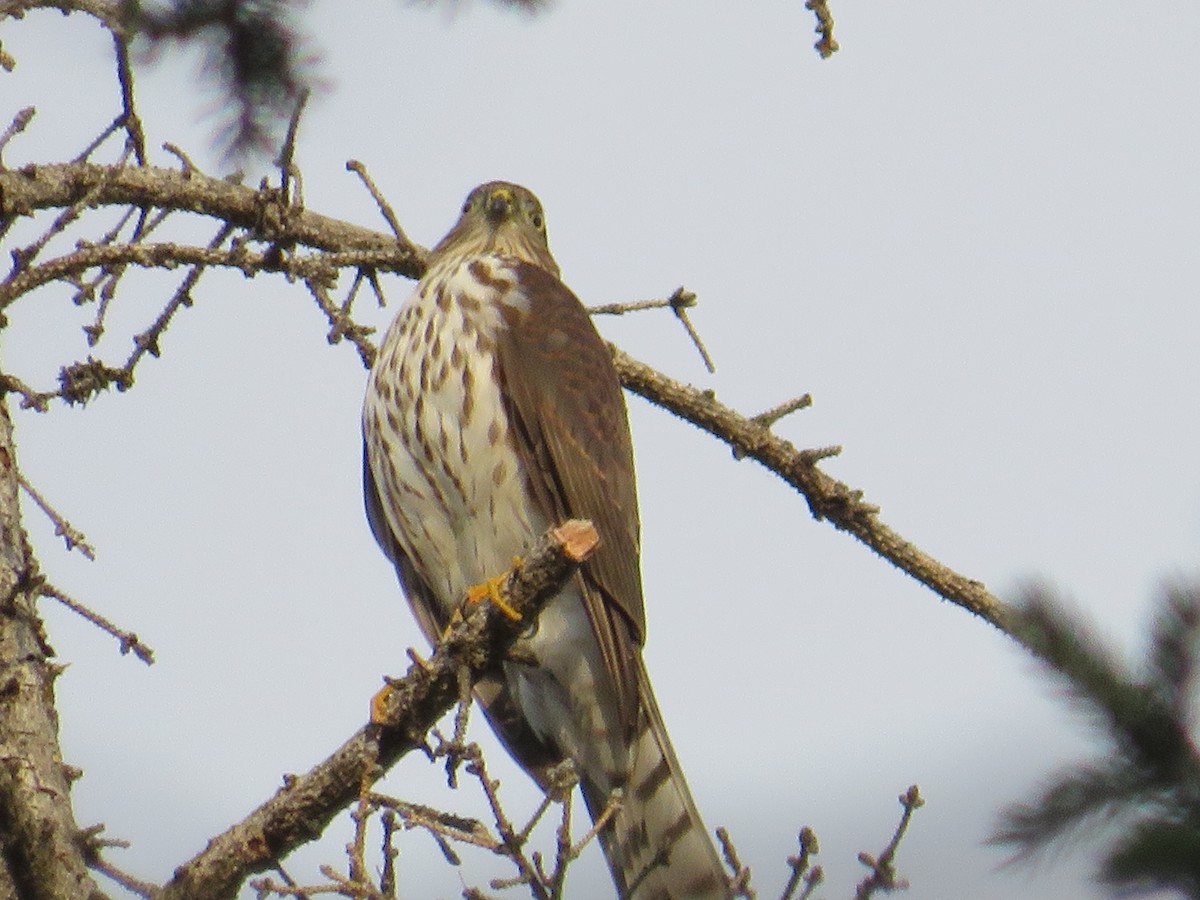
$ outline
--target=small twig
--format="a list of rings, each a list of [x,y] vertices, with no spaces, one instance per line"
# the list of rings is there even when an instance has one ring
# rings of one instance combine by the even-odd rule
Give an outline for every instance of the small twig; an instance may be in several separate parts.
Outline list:
[[[807,393],[800,396],[784,402],[768,410],[751,417],[751,421],[766,428],[770,428],[782,418],[796,411],[810,407],[813,401],[811,394]]]
[[[715,365],[696,329],[687,315],[687,309],[695,306],[697,301],[696,295],[681,286],[668,299],[614,303],[587,307],[587,311],[593,315],[622,315],[633,312],[666,308],[671,309],[683,326],[700,354],[709,373],[715,372]]]
[[[70,162],[79,163],[87,162],[91,155],[110,137],[125,126],[126,113],[122,111],[75,157]],[[123,157],[127,157],[133,149],[131,144],[127,144]]]
[[[154,664],[154,651],[142,642],[135,633],[120,629],[107,619],[80,603],[52,585],[45,583],[39,589],[39,594],[56,600],[82,617],[119,640],[120,644],[120,652],[124,655],[132,651],[138,658],[148,665]]]
[[[834,21],[827,5],[827,0],[806,0],[805,7],[814,12],[817,19],[817,25],[814,30],[820,36],[814,47],[822,58],[826,59],[839,50],[839,45],[833,36]]]
[[[309,895],[307,890],[299,885],[283,867],[282,864],[277,863],[274,867],[275,872],[283,879],[285,885],[292,890],[293,896],[300,900],[309,900]]]
[[[162,145],[162,149],[180,160],[182,174],[188,176],[195,172],[201,171],[195,165],[188,155],[183,150],[173,143],[165,141]]]
[[[24,131],[36,113],[35,107],[29,106],[18,111],[14,116],[9,125],[0,136],[0,171],[6,171],[2,159],[3,151],[14,136]]]
[[[494,842],[489,836],[486,828],[482,822],[476,819],[442,811],[425,805],[404,801],[374,792],[368,792],[370,803],[376,807],[393,811],[410,826],[420,827],[476,846],[494,849]]]
[[[89,868],[99,872],[126,890],[140,897],[147,898],[155,898],[160,889],[158,885],[138,878],[122,870],[98,854],[89,859]],[[124,846],[128,846],[128,842],[122,842]]]
[[[353,159],[346,162],[346,170],[355,172],[363,182],[375,201],[381,213],[398,240],[406,244],[410,243],[397,218],[392,208],[374,183],[362,162]]]
[[[280,155],[277,161],[280,169],[280,192],[294,205],[303,205],[299,190],[299,173],[294,164],[294,155],[299,124],[310,95],[309,88],[303,88],[299,93],[291,116]],[[297,184],[298,189],[294,197],[289,189],[294,180]]]
[[[382,830],[381,853],[383,864],[379,883],[381,892],[389,899],[396,897],[396,884],[395,861],[399,852],[393,842],[397,817],[393,810],[383,810],[380,821]]]
[[[160,889],[158,885],[141,880],[125,872],[102,857],[101,852],[106,849],[113,848],[127,849],[131,846],[130,841],[118,839],[100,837],[106,826],[101,823],[80,830],[77,835],[77,840],[89,868],[101,873],[125,889],[141,897],[150,898],[154,897]]]
[[[469,670],[464,666],[460,666],[457,673],[459,693],[459,699],[455,717],[453,737],[450,742],[445,743],[436,751],[435,756],[444,752],[446,756],[445,768],[448,785],[452,789],[457,787],[457,771],[463,759],[462,749],[465,745],[466,734],[473,694]]]
[[[811,857],[819,853],[819,844],[815,833],[809,826],[804,826],[797,835],[801,852],[786,859],[791,872],[789,879],[781,896],[781,900],[791,900],[803,880],[805,891],[799,896],[806,899],[823,880],[823,869],[819,866],[809,867]]]
[[[77,548],[89,560],[95,561],[95,551],[82,532],[75,528],[58,512],[49,503],[33,486],[22,473],[18,473],[17,478],[19,485],[30,497],[55,526],[57,536],[63,537],[68,551]]]
[[[476,777],[486,797],[500,841],[495,852],[508,858],[516,867],[519,874],[515,879],[495,879],[490,882],[493,889],[500,889],[521,884],[527,885],[536,900],[551,900],[551,896],[532,862],[524,852],[524,843],[503,810],[497,791],[500,783],[490,778],[483,756],[476,745],[471,745],[467,771]]]
[[[750,884],[750,871],[741,861],[730,836],[724,827],[717,827],[716,833],[725,861],[732,873],[732,877],[729,882],[729,887],[733,895],[747,898],[747,900],[754,900],[756,895]]]
[[[386,307],[386,299],[379,281],[377,272],[374,268],[366,269],[366,276],[377,298],[378,307],[382,309]]]
[[[94,296],[95,288],[102,284],[97,312],[94,321],[83,328],[89,347],[95,347],[104,332],[107,315],[121,278],[130,269],[126,263],[118,262],[100,268],[100,274],[76,295],[74,301],[78,306]],[[115,244],[122,228],[136,212],[137,218],[130,240],[130,244],[141,243],[171,215],[172,210],[162,209],[151,219],[147,218],[148,212],[146,208],[130,207],[114,227],[94,243],[101,246]]]
[[[17,393],[22,397],[21,408],[26,409],[33,409],[39,412],[46,412],[49,408],[49,401],[59,395],[59,391],[38,391],[17,377],[7,374],[0,374],[0,391]]]
[[[807,393],[749,418],[749,421],[765,429],[769,429],[778,421],[787,415],[812,405],[812,395]],[[815,459],[819,460],[839,455],[841,451],[841,447],[827,447],[814,450],[808,452],[816,454]],[[735,459],[740,460],[746,457],[747,453],[735,447],[732,452]]]
[[[368,338],[374,332],[374,328],[357,324],[341,309],[334,303],[325,286],[317,278],[305,278],[305,285],[330,324],[327,340],[332,346],[345,338],[354,344],[365,367],[371,369],[378,349]]]
[[[348,848],[349,866],[349,879],[356,882],[362,882],[366,880],[368,871],[365,860],[365,846],[367,826],[370,814],[370,805],[367,792],[363,791],[360,795],[357,807],[350,813],[355,823],[353,841]]]
[[[669,299],[671,309],[682,324],[699,352],[707,369],[711,373],[715,373],[715,365],[696,329],[687,314],[687,309],[695,305],[696,301],[696,294],[687,291],[681,286],[672,295]]]
[[[113,30],[112,34],[116,53],[118,77],[121,89],[123,111],[121,122],[127,133],[129,143],[132,147],[138,166],[147,165],[147,159],[145,135],[142,123],[136,111],[134,100],[133,73],[129,58],[128,43],[123,35]]]
[[[132,383],[134,370],[143,357],[147,353],[156,358],[160,356],[159,340],[175,315],[180,309],[191,306],[193,302],[191,293],[206,267],[201,263],[191,267],[161,312],[149,328],[134,337],[134,349],[123,367],[128,383]],[[215,250],[225,243],[234,230],[233,225],[223,224],[207,245],[207,250]]]
[[[868,900],[878,890],[889,892],[907,888],[907,882],[897,878],[894,862],[897,850],[915,810],[924,805],[924,800],[920,795],[918,785],[912,785],[898,798],[903,808],[901,819],[892,838],[880,855],[876,858],[865,852],[858,854],[858,860],[872,871],[858,885],[856,889],[855,900]]]
[[[621,302],[589,306],[585,307],[590,315],[623,315],[629,313],[657,309],[671,308],[671,299],[656,299],[652,300]]]

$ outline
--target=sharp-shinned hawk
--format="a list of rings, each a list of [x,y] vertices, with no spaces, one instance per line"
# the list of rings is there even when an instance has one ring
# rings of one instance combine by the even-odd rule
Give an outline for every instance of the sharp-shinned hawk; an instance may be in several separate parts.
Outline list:
[[[519,653],[477,683],[476,694],[497,735],[531,776],[546,788],[548,768],[566,759],[573,760],[591,817],[599,816],[614,789],[622,789],[621,807],[599,837],[620,896],[645,899],[729,897],[728,883],[675,758],[643,664],[644,616],[639,557],[639,524],[631,442],[622,392],[609,353],[581,303],[562,282],[548,247],[542,208],[534,194],[516,185],[494,181],[472,191],[455,226],[430,254],[427,271],[387,331],[369,379],[363,412],[365,496],[371,529],[392,561],[425,637],[435,643],[472,587],[500,574],[544,530],[569,518],[590,518],[601,535],[601,546],[518,642]]]

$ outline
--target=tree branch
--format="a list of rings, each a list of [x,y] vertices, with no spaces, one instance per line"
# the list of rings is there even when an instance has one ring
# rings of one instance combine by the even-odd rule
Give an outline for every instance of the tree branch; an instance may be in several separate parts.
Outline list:
[[[712,394],[675,381],[610,345],[622,384],[631,391],[664,408],[728,444],[737,454],[752,457],[802,494],[815,518],[825,519],[855,537],[938,594],[1011,634],[1011,614],[1006,604],[990,593],[982,583],[965,577],[926,554],[879,520],[877,507],[862,501],[862,494],[821,471],[817,464],[836,450],[800,450],[753,419],[741,415],[718,401]]]
[[[278,191],[270,188],[255,189],[202,174],[194,169],[178,171],[150,166],[111,167],[87,163],[47,164],[0,172],[0,221],[16,215],[31,215],[35,210],[68,207],[87,196],[93,205],[129,205],[142,208],[156,207],[192,211],[217,218],[287,246],[298,245],[329,251],[384,250],[395,253],[392,271],[417,279],[424,269],[425,248],[397,238],[286,204]]]
[[[284,787],[241,822],[211,840],[202,852],[178,868],[159,900],[200,900],[233,895],[245,877],[267,869],[298,846],[320,836],[330,820],[409,751],[424,744],[424,735],[459,697],[458,670],[467,665],[473,682],[485,671],[500,664],[512,643],[595,547],[599,538],[590,523],[573,520],[549,531],[531,550],[524,563],[511,574],[502,590],[503,599],[522,616],[515,622],[493,604],[482,604],[445,637],[427,663],[411,665],[404,678],[394,680],[384,704],[386,727],[366,725],[328,758],[303,776],[286,776]]]
[[[59,748],[53,684],[58,670],[47,661],[51,654],[35,607],[40,581],[21,521],[17,467],[8,404],[0,398],[0,662],[0,820],[4,825],[4,845],[0,870],[0,889],[8,888],[7,895],[52,900],[101,896],[87,869],[70,800],[70,777]]]

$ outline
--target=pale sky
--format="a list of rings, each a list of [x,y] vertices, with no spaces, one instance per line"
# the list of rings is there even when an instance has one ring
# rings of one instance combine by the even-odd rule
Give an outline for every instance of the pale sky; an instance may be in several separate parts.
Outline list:
[[[948,565],[1008,598],[1037,578],[1066,593],[1126,654],[1137,654],[1162,579],[1200,575],[1200,424],[1194,406],[1200,375],[1200,120],[1196,90],[1200,5],[1180,0],[1138,6],[1102,0],[1031,4],[831,2],[842,52],[823,62],[811,51],[813,18],[800,0],[562,1],[535,19],[474,2],[452,14],[417,4],[317,0],[305,16],[326,85],[302,124],[297,151],[309,209],[387,230],[345,160],[363,160],[414,240],[429,246],[450,227],[469,188],[493,178],[520,181],[540,195],[564,279],[587,304],[667,296],[682,283],[701,298],[693,317],[719,367],[711,377],[668,313],[598,322],[628,352],[752,415],[806,390],[816,403],[776,429],[800,446],[844,446],[824,468],[882,507],[882,520]],[[366,375],[350,346],[326,347],[324,320],[303,290],[276,280],[207,275],[130,392],[17,419],[21,469],[98,547],[95,564],[67,553],[35,510],[27,516],[48,579],[144,638],[158,653],[152,669],[117,654],[113,640],[44,601],[52,642],[68,669],[57,685],[66,759],[87,773],[74,790],[78,818],[134,843],[112,860],[157,881],[274,791],[283,773],[308,770],[364,722],[369,696],[422,640],[361,512],[358,414]],[[707,823],[729,828],[763,898],[778,895],[800,825],[817,830],[829,898],[850,896],[863,871],[854,855],[883,848],[901,812],[895,796],[915,782],[928,797],[899,853],[912,898],[1091,898],[1092,843],[1025,869],[997,871],[1003,852],[982,846],[1000,806],[1026,796],[1043,777],[1101,750],[1016,645],[821,522],[774,476],[638,398],[629,398],[641,494],[650,673],[679,756]],[[19,68],[0,77],[0,124],[31,103],[39,116],[5,152],[6,164],[70,159],[119,111],[107,37],[89,20],[46,12],[4,23],[0,36]],[[152,147],[174,141],[208,172],[221,172],[193,53],[168,53],[139,71],[138,92]],[[47,386],[61,364],[88,355],[79,327],[91,318],[56,291],[20,303],[3,346],[5,369]],[[451,870],[425,835],[410,833],[401,844],[406,897],[450,897],[510,870],[480,854]],[[118,365],[182,276],[156,273],[127,280],[97,355]],[[478,815],[475,793],[447,796],[440,770],[412,757],[383,783],[390,793]],[[516,819],[537,802],[533,786],[475,722]],[[326,840],[295,855],[288,871],[311,881],[320,863],[344,863],[345,815]],[[597,852],[579,864],[570,897],[612,896]],[[393,277],[384,284],[393,310],[411,286]],[[361,304],[361,317],[382,328],[392,313]]]

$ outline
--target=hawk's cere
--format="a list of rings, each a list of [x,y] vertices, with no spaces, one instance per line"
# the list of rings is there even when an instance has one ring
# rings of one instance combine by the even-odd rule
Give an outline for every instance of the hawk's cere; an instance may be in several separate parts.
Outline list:
[[[621,807],[600,837],[619,894],[640,899],[729,897],[726,877],[687,788],[653,696],[641,656],[644,622],[639,557],[639,526],[631,444],[623,397],[608,351],[577,298],[562,283],[548,247],[542,207],[531,191],[495,181],[472,191],[455,226],[430,254],[426,273],[391,323],[370,376],[363,412],[365,501],[375,537],[393,562],[424,635],[434,643],[472,587],[498,575],[545,529],[568,518],[591,518],[602,537],[599,549],[544,611],[512,659],[477,683],[477,696],[497,734],[522,766],[544,787],[549,767],[571,758],[593,819],[604,809],[613,790],[622,789]]]

